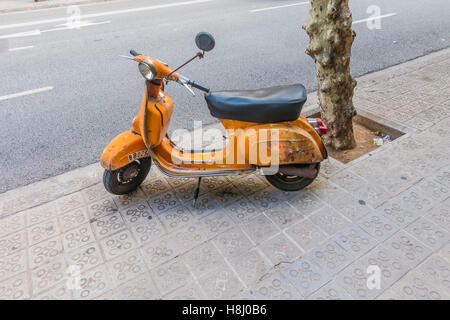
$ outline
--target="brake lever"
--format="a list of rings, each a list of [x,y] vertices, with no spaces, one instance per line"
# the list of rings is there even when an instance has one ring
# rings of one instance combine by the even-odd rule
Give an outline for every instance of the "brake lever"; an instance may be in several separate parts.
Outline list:
[[[126,59],[133,60],[134,60],[134,57],[129,56],[120,55],[118,56]]]
[[[196,96],[194,92],[186,83],[182,82],[183,86],[195,97]]]

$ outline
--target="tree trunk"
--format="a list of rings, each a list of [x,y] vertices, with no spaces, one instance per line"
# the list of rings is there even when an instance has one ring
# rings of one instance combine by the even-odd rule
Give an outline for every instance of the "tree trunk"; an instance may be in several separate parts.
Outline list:
[[[352,16],[348,4],[348,0],[310,0],[311,5],[309,17],[303,26],[310,38],[310,42],[306,52],[314,59],[318,77],[318,93],[321,115],[328,128],[327,144],[337,150],[344,150],[354,148],[356,144],[353,132],[352,119],[356,114],[352,100],[356,82],[350,74],[350,65],[351,47],[356,34],[352,29]]]

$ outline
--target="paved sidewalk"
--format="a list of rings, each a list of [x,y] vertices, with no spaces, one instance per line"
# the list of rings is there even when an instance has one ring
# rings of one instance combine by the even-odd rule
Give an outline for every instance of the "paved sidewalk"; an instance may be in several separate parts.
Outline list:
[[[37,2],[33,0],[0,0],[0,14],[3,13],[41,9],[69,6],[70,5],[79,5],[91,3],[96,3],[110,1],[114,0],[41,0]]]
[[[196,180],[165,177],[154,168],[143,186],[132,196],[113,197],[105,191],[101,182],[102,169],[96,164],[18,189],[0,195],[0,299],[174,299],[183,298],[214,299],[242,298],[255,299],[450,299],[450,138],[450,48],[398,66],[359,78],[355,101],[359,113],[392,126],[406,133],[398,139],[357,160],[344,165],[332,159],[325,161],[319,178],[306,190],[296,193],[284,193],[272,187],[260,176],[206,178],[202,182],[200,209],[193,210],[191,202]],[[311,93],[306,112],[310,114],[318,110]],[[73,289],[77,284],[74,265],[81,271],[80,289]],[[376,284],[377,270],[381,271],[379,289]],[[73,272],[68,283],[68,270]]]

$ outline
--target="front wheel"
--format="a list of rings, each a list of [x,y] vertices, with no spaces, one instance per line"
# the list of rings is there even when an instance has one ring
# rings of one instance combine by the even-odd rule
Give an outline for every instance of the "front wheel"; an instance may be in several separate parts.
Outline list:
[[[305,188],[313,182],[319,173],[320,167],[320,163],[318,163],[316,167],[317,171],[317,175],[313,178],[309,178],[296,176],[290,176],[279,172],[273,175],[267,175],[265,176],[269,183],[275,187],[281,190],[286,191],[298,191]]]
[[[104,185],[107,191],[113,194],[117,195],[121,195],[128,194],[132,192],[137,189],[140,184],[144,181],[148,174],[151,166],[151,158],[143,158],[135,161],[123,167],[116,170],[104,170],[103,181]]]

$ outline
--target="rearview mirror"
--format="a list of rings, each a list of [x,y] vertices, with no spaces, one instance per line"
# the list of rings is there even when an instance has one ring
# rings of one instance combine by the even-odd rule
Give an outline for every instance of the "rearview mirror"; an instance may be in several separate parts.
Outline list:
[[[201,32],[196,35],[195,42],[198,48],[203,51],[207,52],[212,50],[215,46],[215,40],[213,36],[210,33],[206,32]]]

